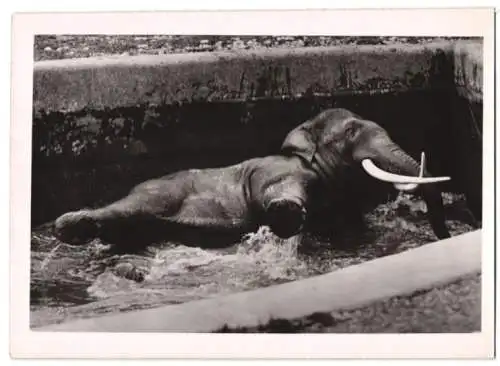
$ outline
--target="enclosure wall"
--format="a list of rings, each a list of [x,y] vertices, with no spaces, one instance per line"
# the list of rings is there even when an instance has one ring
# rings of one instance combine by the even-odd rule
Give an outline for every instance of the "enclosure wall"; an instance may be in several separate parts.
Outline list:
[[[345,107],[377,122],[388,130],[394,140],[416,158],[423,149],[428,154],[431,173],[452,175],[452,182],[445,188],[466,193],[478,211],[481,206],[482,46],[480,42],[442,42],[404,46],[369,45],[169,55],[93,58],[35,62],[34,68],[33,115],[32,226],[49,221],[65,211],[101,204],[120,197],[140,181],[182,168],[216,166],[234,163],[247,158],[277,153],[286,133],[324,108]]]

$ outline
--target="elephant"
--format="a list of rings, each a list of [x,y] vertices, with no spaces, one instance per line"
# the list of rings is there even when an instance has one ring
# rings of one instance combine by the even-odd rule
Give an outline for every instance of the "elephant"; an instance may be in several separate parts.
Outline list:
[[[250,159],[231,166],[214,168],[184,170],[144,182],[133,188],[127,196],[103,207],[65,213],[55,220],[53,227],[54,234],[60,241],[73,245],[83,245],[98,237],[104,242],[129,250],[163,240],[178,241],[185,245],[209,248],[219,248],[237,243],[244,234],[255,231],[259,227],[266,224],[277,237],[288,238],[302,232],[307,221],[317,205],[327,200],[336,180],[342,179],[343,169],[359,164],[368,174],[377,179],[394,184],[396,188],[421,194],[427,205],[427,214],[434,233],[440,239],[451,237],[446,225],[441,191],[435,183],[446,181],[450,177],[431,177],[427,170],[398,146],[381,126],[346,109],[334,108],[324,110],[298,126],[288,133],[278,154]]]

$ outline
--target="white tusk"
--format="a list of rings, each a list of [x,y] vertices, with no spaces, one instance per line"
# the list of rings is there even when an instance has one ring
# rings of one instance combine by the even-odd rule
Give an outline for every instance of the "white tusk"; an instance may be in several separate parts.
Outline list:
[[[371,159],[365,159],[362,161],[362,165],[366,172],[373,177],[382,181],[399,184],[425,184],[441,182],[450,180],[450,177],[414,177],[395,174],[387,172],[379,168],[375,165]],[[421,170],[423,172],[422,167]]]
[[[401,184],[395,183],[394,185],[396,189],[400,190],[401,191],[411,192],[415,191],[418,187],[418,184],[413,183],[405,184]],[[419,177],[423,177],[424,172],[425,168],[425,154],[423,151],[421,154],[421,161],[420,166]]]

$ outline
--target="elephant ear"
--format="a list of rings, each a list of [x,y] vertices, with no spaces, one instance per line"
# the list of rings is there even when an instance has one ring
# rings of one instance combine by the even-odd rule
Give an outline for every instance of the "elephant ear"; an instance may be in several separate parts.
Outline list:
[[[290,132],[285,139],[281,149],[282,152],[286,154],[292,154],[299,155],[311,163],[317,148],[317,143],[315,135],[312,131],[312,126],[306,125],[308,124],[303,124]]]

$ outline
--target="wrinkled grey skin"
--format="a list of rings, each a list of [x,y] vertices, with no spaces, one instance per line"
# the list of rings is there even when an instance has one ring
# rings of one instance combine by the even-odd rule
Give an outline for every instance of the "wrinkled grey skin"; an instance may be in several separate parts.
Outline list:
[[[116,244],[128,250],[157,241],[166,240],[180,241],[184,244],[205,247],[218,247],[237,242],[243,234],[254,230],[261,225],[268,225],[275,234],[284,238],[295,235],[303,229],[309,213],[318,202],[326,198],[335,180],[340,178],[344,168],[361,163],[362,159],[370,158],[379,166],[391,172],[414,176],[419,174],[419,164],[390,139],[386,131],[374,122],[368,121],[345,109],[331,109],[325,111],[291,131],[284,141],[280,155],[251,159],[236,165],[222,168],[183,171],[145,182],[135,187],[128,196],[107,206],[93,210],[83,210],[64,214],[55,221],[54,233],[60,240],[70,244],[84,244],[97,237],[108,243]],[[434,183],[418,187],[428,207],[428,217],[437,238],[445,238],[450,236],[445,223],[442,195]]]

